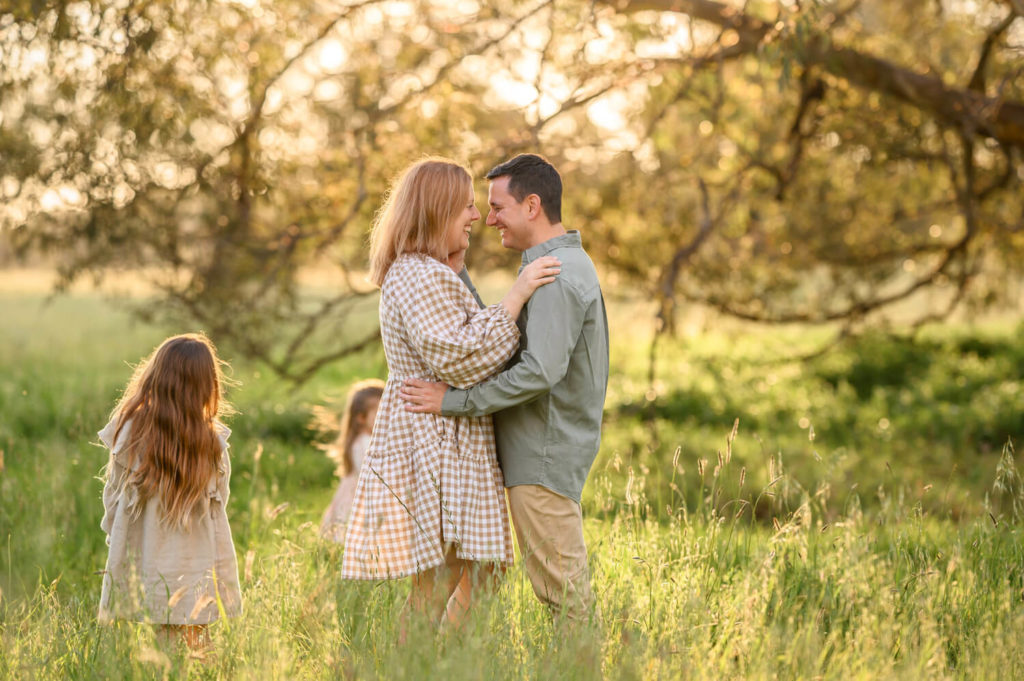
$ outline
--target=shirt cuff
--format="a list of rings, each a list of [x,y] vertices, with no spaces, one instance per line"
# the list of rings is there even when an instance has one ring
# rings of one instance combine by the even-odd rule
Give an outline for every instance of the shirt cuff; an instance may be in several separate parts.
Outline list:
[[[441,414],[447,416],[456,416],[464,414],[469,395],[468,390],[465,390],[449,387],[443,396],[441,408]]]

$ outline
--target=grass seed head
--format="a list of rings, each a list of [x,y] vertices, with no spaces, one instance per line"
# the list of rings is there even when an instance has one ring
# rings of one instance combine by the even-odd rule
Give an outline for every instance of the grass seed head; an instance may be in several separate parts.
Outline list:
[[[205,608],[215,603],[216,602],[214,598],[208,594],[205,594],[198,599],[189,615],[189,620],[197,620]]]
[[[181,600],[187,592],[189,588],[189,585],[183,585],[176,590],[169,598],[167,604],[168,608],[174,608]]]

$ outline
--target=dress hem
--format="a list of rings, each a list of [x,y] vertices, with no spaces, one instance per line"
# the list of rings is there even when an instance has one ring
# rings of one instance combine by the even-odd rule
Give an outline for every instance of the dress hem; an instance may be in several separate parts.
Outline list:
[[[340,579],[358,581],[387,581],[401,579],[419,574],[444,565],[445,561],[441,560],[426,566],[420,569],[415,569],[398,573],[390,573],[383,575],[347,574],[343,571]],[[497,557],[477,558],[466,558],[456,556],[461,560],[477,563],[500,563],[509,566],[514,565],[514,559],[508,559]]]

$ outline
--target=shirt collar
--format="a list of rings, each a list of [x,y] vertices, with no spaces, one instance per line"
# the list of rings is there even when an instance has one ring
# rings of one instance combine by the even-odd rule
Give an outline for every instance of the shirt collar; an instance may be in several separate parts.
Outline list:
[[[545,255],[554,250],[560,248],[582,248],[582,244],[580,234],[578,230],[568,230],[565,234],[554,237],[546,241],[532,247],[526,250],[522,253],[522,263],[525,265],[540,257]]]

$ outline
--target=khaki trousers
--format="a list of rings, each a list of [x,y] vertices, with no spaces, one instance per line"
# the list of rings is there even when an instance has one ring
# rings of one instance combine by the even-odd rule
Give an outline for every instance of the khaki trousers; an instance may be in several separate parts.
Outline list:
[[[583,536],[581,507],[575,501],[537,485],[520,485],[507,488],[510,512],[525,569],[537,597],[556,613],[560,612],[575,620],[587,619],[592,615],[594,600],[591,589],[587,559],[587,552]]]

